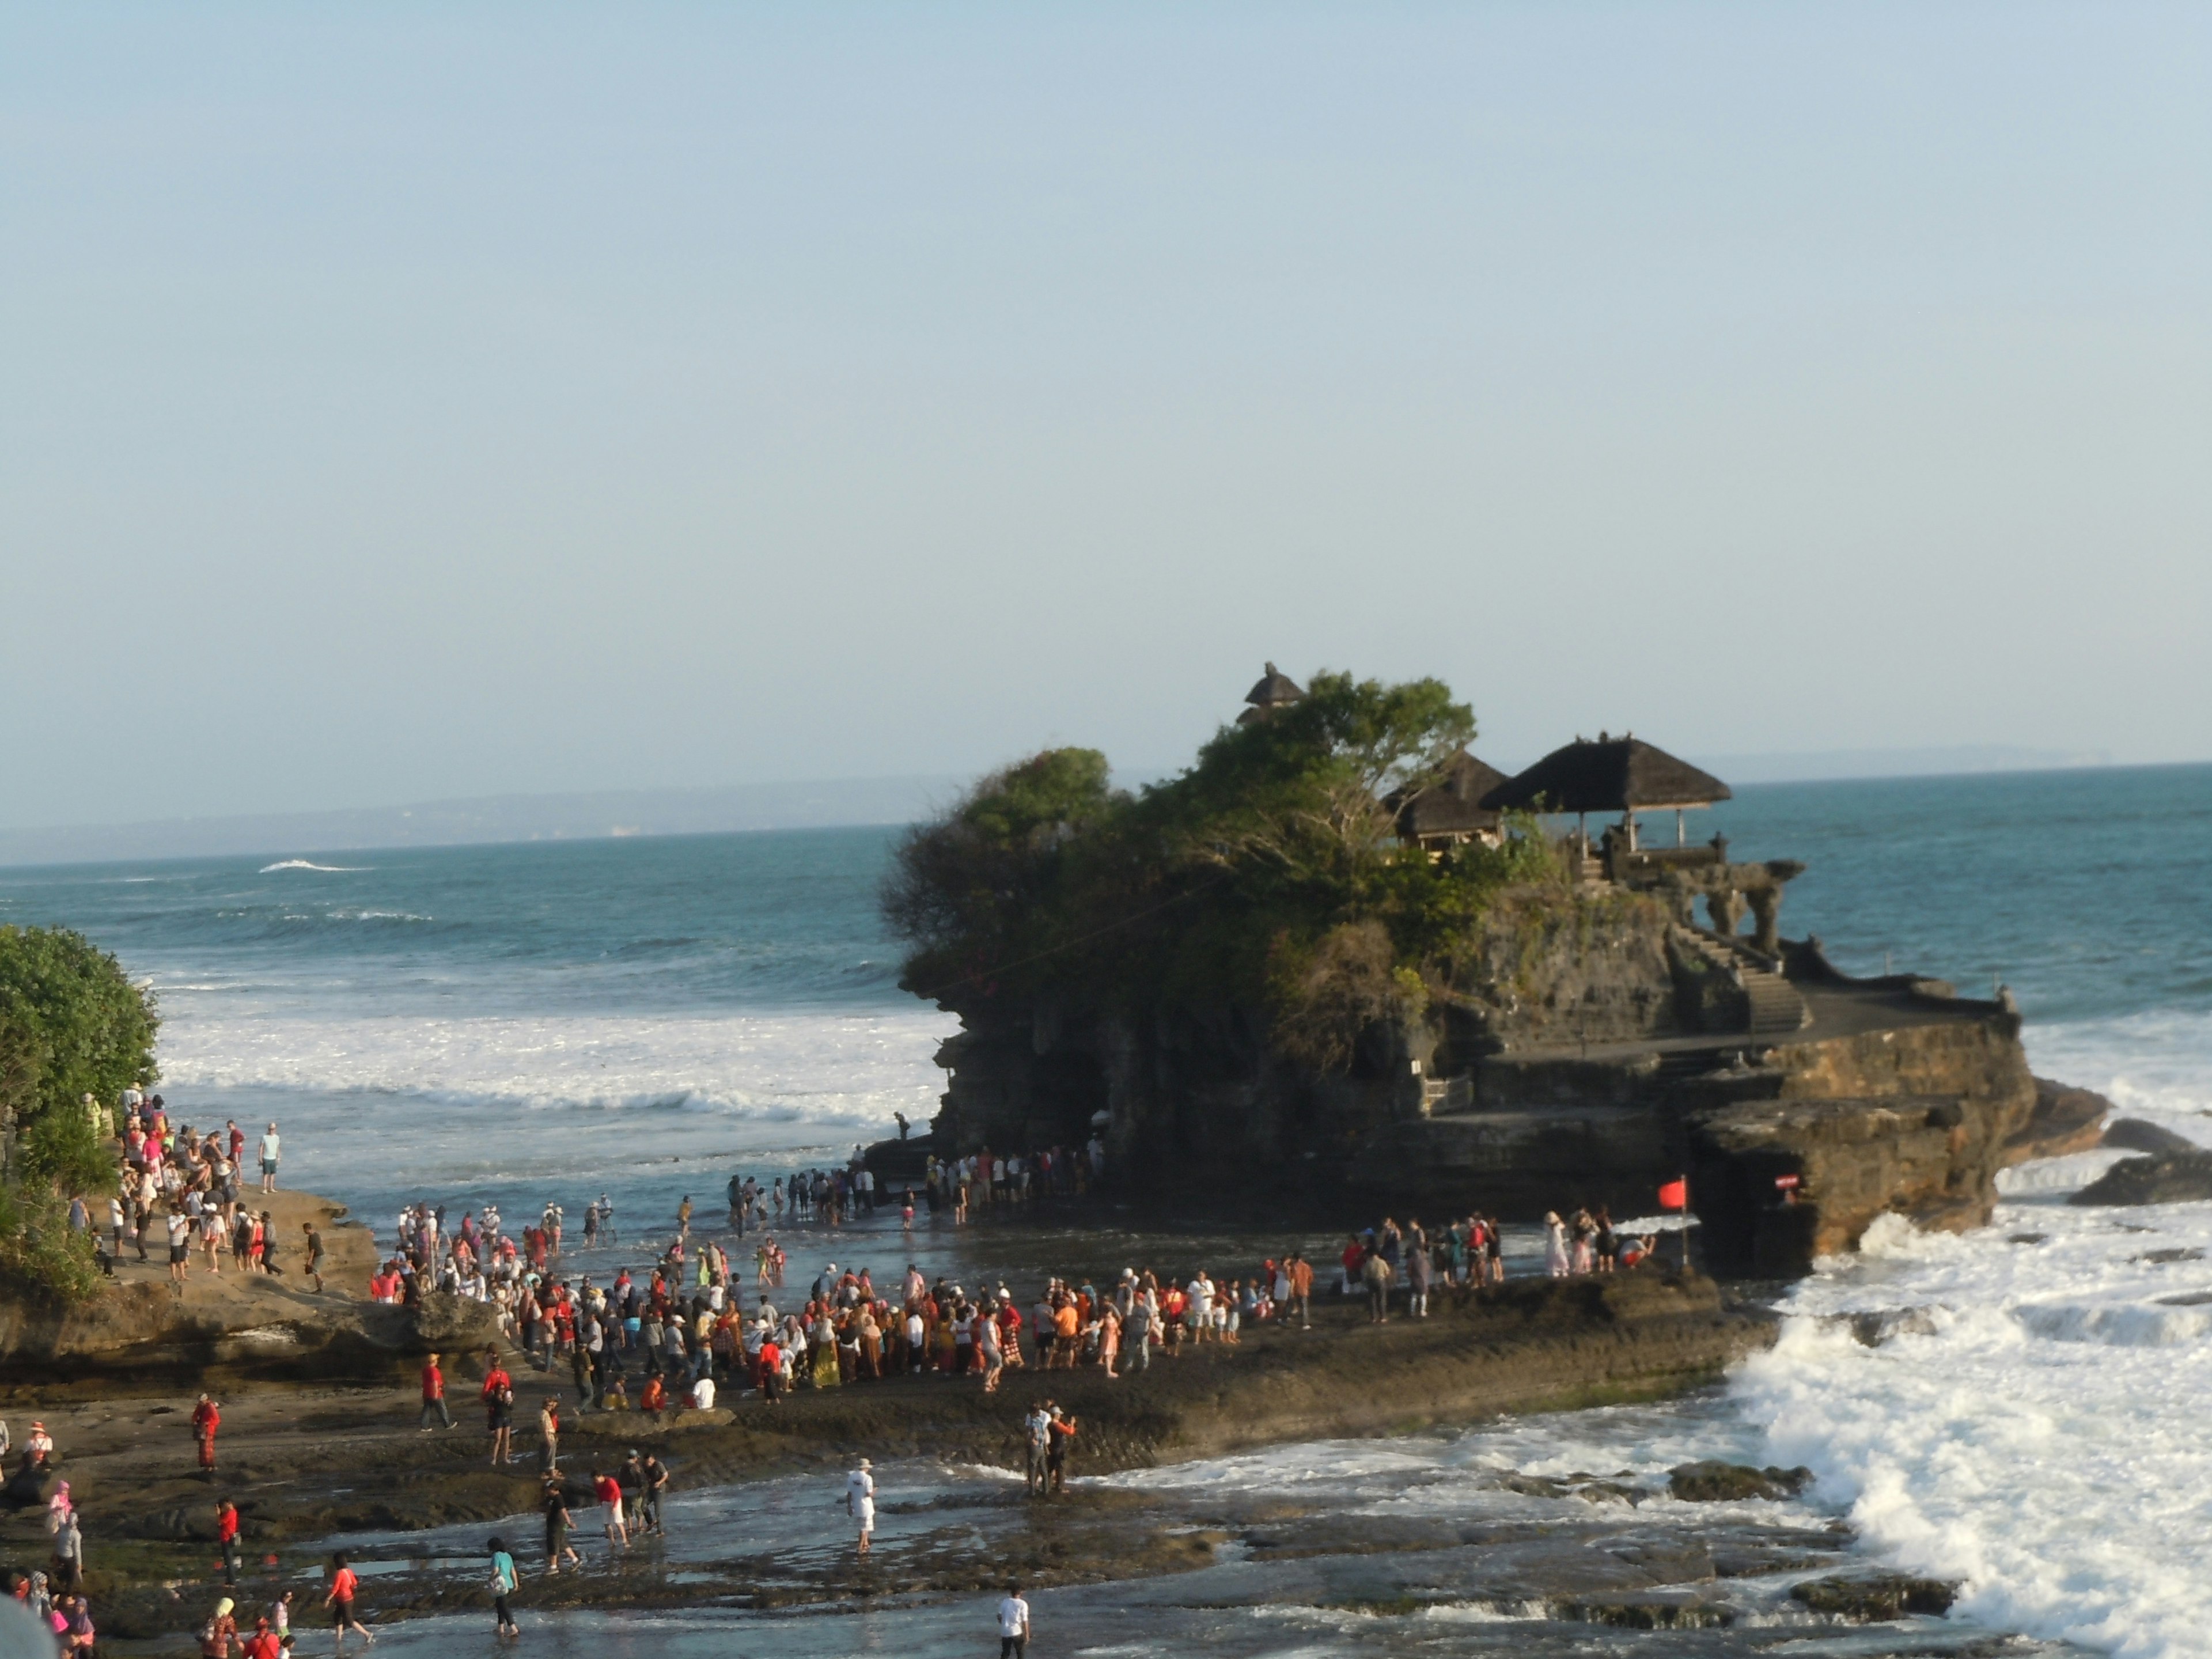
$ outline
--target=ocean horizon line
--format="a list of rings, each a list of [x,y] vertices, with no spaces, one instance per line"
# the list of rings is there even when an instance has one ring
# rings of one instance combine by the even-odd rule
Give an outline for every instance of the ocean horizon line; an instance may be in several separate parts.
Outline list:
[[[549,793],[459,798],[390,806],[0,830],[0,870],[138,863],[233,857],[297,858],[407,850],[891,827],[923,821],[972,781],[948,775],[920,775],[651,790]],[[2133,763],[1986,747],[1944,750],[1838,750],[1820,755],[1698,757],[1735,786],[1753,790],[1804,785],[1907,783],[2092,771],[2118,774],[2205,768],[2208,759]],[[1886,756],[1894,769],[1851,770],[1850,763],[1878,763]],[[1929,764],[1942,756],[1960,763],[1946,769]],[[1152,775],[1134,775],[1128,782],[1152,782]]]

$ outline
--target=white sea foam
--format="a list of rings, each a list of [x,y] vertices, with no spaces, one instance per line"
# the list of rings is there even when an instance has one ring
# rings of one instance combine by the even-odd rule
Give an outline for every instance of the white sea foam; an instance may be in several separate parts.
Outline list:
[[[373,866],[334,866],[318,864],[304,859],[292,859],[277,861],[262,867],[258,873],[265,874],[287,870],[301,870],[322,872],[361,872]]]
[[[1826,1261],[1790,1295],[1782,1340],[1741,1368],[1731,1391],[1751,1420],[1766,1425],[1768,1460],[1812,1466],[1825,1498],[1847,1506],[1867,1545],[1905,1568],[1965,1581],[1959,1611],[1982,1622],[2146,1659],[2212,1652],[2212,1577],[2202,1567],[2212,1526],[2212,1443],[2202,1425],[2212,1387],[2212,1304],[2192,1300],[2212,1287],[2212,1265],[2186,1252],[2212,1253],[2212,1202],[2123,1209],[2071,1206],[2063,1198],[2113,1161],[2100,1152],[2015,1171],[1992,1227],[1966,1236],[1920,1234],[1896,1217],[1875,1224],[1856,1256]],[[2031,1034],[2038,1072],[2102,1089],[2127,1109],[2203,1141],[2211,1139],[2212,1019],[2174,1015]],[[1855,1339],[1848,1316],[1890,1312],[1917,1309],[1871,1347]]]
[[[734,1015],[291,1018],[279,1014],[202,1015],[171,1027],[164,1049],[164,1074],[170,1087],[381,1096],[441,1106],[495,1106],[555,1113],[680,1107],[694,1112],[845,1123],[887,1118],[891,1107],[927,1109],[942,1081],[931,1057],[951,1025],[946,1016],[920,1008],[892,1013],[785,1012]]]

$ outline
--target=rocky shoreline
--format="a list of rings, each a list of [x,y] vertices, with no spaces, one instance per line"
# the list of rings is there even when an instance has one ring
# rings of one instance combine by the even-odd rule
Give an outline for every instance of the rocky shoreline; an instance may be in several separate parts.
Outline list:
[[[1081,1420],[1079,1474],[1147,1468],[1296,1441],[1396,1434],[1514,1413],[1651,1399],[1711,1382],[1732,1360],[1771,1340],[1771,1322],[1704,1279],[1651,1271],[1574,1280],[1524,1279],[1439,1302],[1434,1317],[1374,1327],[1349,1303],[1317,1308],[1314,1331],[1261,1327],[1234,1348],[1208,1345],[1119,1381],[1096,1371],[1015,1371],[995,1397],[970,1380],[900,1379],[799,1394],[773,1411],[748,1396],[732,1409],[678,1414],[656,1426],[635,1412],[571,1419],[562,1457],[582,1519],[581,1477],[634,1446],[654,1448],[670,1464],[678,1492],[748,1488],[792,1475],[839,1470],[857,1455],[1010,1470],[1019,1466],[1019,1419],[1035,1398],[1053,1396]],[[504,1521],[535,1551],[535,1459],[492,1469],[470,1378],[482,1363],[463,1322],[332,1297],[322,1322],[331,1339],[227,1361],[220,1469],[212,1480],[196,1471],[186,1420],[195,1381],[123,1358],[110,1366],[80,1351],[66,1374],[14,1360],[1,1410],[18,1426],[39,1414],[54,1434],[89,1537],[88,1583],[108,1635],[137,1640],[174,1638],[197,1627],[215,1593],[213,1505],[223,1495],[239,1503],[254,1578],[299,1584],[333,1537],[419,1534]],[[665,1571],[627,1571],[547,1581],[537,1605],[698,1601],[709,1594],[757,1607],[785,1599],[958,1589],[1014,1561],[1034,1583],[1180,1571],[1212,1561],[1212,1548],[1124,1516],[1116,1495],[1089,1487],[1053,1504],[1030,1506],[987,1561],[960,1547],[903,1562],[894,1578],[837,1570],[803,1584],[736,1546],[671,1584]],[[471,1576],[430,1572],[374,1582],[386,1616],[478,1600]],[[412,1367],[430,1346],[444,1348],[460,1425],[450,1431],[419,1432]],[[0,1540],[15,1565],[36,1565],[46,1547],[34,1510],[19,1510],[0,1522]],[[538,1401],[568,1380],[512,1361],[520,1382],[517,1422],[532,1425]],[[329,1368],[374,1326],[367,1368],[348,1378]]]

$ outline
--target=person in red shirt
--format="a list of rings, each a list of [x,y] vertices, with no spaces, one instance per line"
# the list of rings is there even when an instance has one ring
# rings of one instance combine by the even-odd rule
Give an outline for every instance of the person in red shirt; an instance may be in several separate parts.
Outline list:
[[[192,1413],[191,1423],[198,1449],[198,1467],[202,1471],[211,1473],[216,1468],[216,1436],[221,1422],[218,1405],[207,1395],[203,1392]]]
[[[345,1553],[334,1554],[331,1588],[324,1603],[333,1609],[335,1650],[342,1655],[343,1638],[349,1628],[360,1633],[368,1645],[374,1646],[374,1636],[356,1617],[356,1604],[359,1580],[349,1566]]]
[[[495,1348],[486,1349],[487,1372],[480,1396],[487,1410],[488,1429],[492,1437],[491,1462],[495,1468],[513,1461],[511,1434],[514,1397],[512,1376],[501,1363]]]
[[[619,1483],[613,1474],[595,1471],[592,1479],[593,1490],[598,1499],[606,1508],[605,1534],[611,1551],[627,1547],[628,1535],[623,1516],[623,1498]]]
[[[641,1394],[640,1402],[641,1409],[647,1413],[656,1417],[664,1410],[666,1401],[665,1390],[660,1377],[657,1373],[648,1379]]]
[[[226,1498],[218,1503],[216,1511],[218,1539],[226,1588],[235,1588],[240,1567],[240,1517],[234,1503]]]
[[[781,1398],[781,1350],[773,1335],[764,1337],[758,1352],[757,1362],[760,1391],[764,1403],[773,1407]]]
[[[443,1375],[439,1364],[441,1355],[433,1352],[428,1355],[421,1374],[422,1407],[420,1426],[422,1431],[430,1431],[432,1416],[434,1412],[446,1428],[450,1429],[455,1425],[446,1403]]]
[[[265,1616],[257,1618],[255,1632],[244,1644],[245,1659],[282,1659],[283,1650],[280,1638]]]

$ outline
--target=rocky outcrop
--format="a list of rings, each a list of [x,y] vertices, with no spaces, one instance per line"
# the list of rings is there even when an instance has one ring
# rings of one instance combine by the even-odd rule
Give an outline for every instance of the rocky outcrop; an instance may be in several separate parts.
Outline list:
[[[1759,1500],[1777,1501],[1797,1496],[1814,1480],[1811,1469],[1802,1466],[1786,1469],[1771,1467],[1760,1468],[1715,1460],[1705,1460],[1676,1467],[1669,1474],[1669,1492],[1674,1498],[1685,1503]]]
[[[1858,1623],[1893,1622],[1911,1614],[1939,1616],[1948,1612],[1957,1597],[1958,1585],[1944,1581],[1894,1573],[1833,1575],[1793,1585],[1790,1596],[1811,1612]]]
[[[199,1376],[381,1380],[401,1376],[431,1350],[458,1357],[481,1352],[496,1333],[496,1321],[487,1305],[434,1293],[418,1308],[380,1305],[360,1297],[377,1255],[368,1228],[346,1221],[344,1207],[308,1194],[288,1191],[256,1199],[269,1210],[288,1250],[304,1222],[313,1220],[325,1243],[324,1291],[318,1293],[300,1276],[298,1255],[280,1255],[281,1273],[208,1273],[197,1257],[183,1287],[170,1282],[165,1264],[125,1260],[100,1296],[82,1306],[63,1307],[0,1295],[0,1382],[44,1382],[70,1377],[109,1377],[133,1382]]]
[[[2094,1091],[2037,1078],[2037,1099],[2027,1122],[2006,1140],[2003,1156],[2007,1165],[2091,1150],[2109,1142],[2109,1133],[2103,1126],[2113,1108],[2110,1100]]]
[[[2212,1200],[2212,1151],[2196,1150],[2122,1160],[2094,1182],[2071,1195],[2069,1202],[2081,1206],[2147,1206]]]
[[[1078,1144],[1102,1128],[1112,1179],[1147,1197],[1194,1189],[1252,1200],[1302,1195],[1340,1210],[1346,1199],[1432,1218],[1477,1207],[1513,1220],[1601,1202],[1621,1215],[1649,1212],[1660,1182],[1688,1173],[1708,1265],[1722,1273],[1789,1276],[1855,1243],[1885,1212],[1951,1230],[1982,1224],[1995,1207],[1996,1173],[2013,1163],[2094,1146],[2110,1103],[2091,1092],[2037,1081],[2028,1072],[2015,1006],[1957,998],[1948,984],[1910,975],[1857,981],[1837,972],[1814,939],[1764,954],[1741,939],[1686,927],[1661,894],[1588,884],[1522,890],[1498,896],[1464,940],[1453,985],[1432,988],[1426,1008],[1371,1024],[1343,1074],[1319,1076],[1279,1053],[1260,1012],[1236,1006],[1124,1012],[977,996],[939,1059],[951,1074],[933,1144],[954,1152]]]
[[[2192,1152],[2203,1150],[2187,1138],[2156,1124],[2140,1119],[2117,1119],[2104,1130],[2100,1143],[2104,1146],[2157,1155]]]

